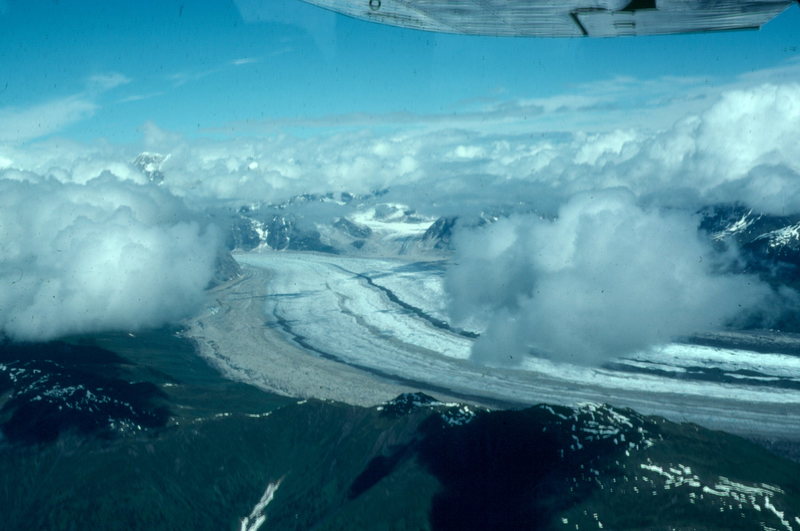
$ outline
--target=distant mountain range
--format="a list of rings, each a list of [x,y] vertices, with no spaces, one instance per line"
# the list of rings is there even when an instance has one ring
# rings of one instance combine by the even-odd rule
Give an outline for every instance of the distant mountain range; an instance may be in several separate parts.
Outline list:
[[[376,196],[361,198],[347,193],[349,206],[348,215],[311,223],[301,214],[292,213],[291,205],[298,201],[290,201],[279,206],[263,205],[255,209],[240,209],[234,216],[229,234],[228,244],[231,249],[247,251],[255,249],[286,250],[304,250],[342,254],[436,254],[445,257],[453,250],[453,235],[461,227],[473,228],[495,222],[509,213],[483,213],[472,217],[450,216],[435,218],[418,215],[410,206],[370,201]],[[746,265],[742,271],[759,274],[772,283],[800,287],[800,214],[780,216],[759,213],[739,204],[719,204],[706,207],[699,211],[699,229],[716,245],[722,247],[736,245]]]
[[[486,225],[513,214],[530,214],[535,212],[531,206],[519,205],[513,209],[501,208],[467,216],[450,215],[436,218],[418,213],[414,206],[393,202],[391,189],[382,189],[365,194],[343,192],[296,195],[278,203],[254,202],[239,208],[214,212],[217,223],[226,229],[226,245],[230,251],[285,250],[368,256],[417,256],[446,258],[453,252],[454,236],[459,229]],[[739,272],[756,274],[777,288],[785,286],[800,290],[800,212],[777,216],[759,212],[740,203],[708,205],[697,212],[699,219],[698,230],[722,250],[734,245],[738,250],[741,261]],[[160,184],[166,178],[160,168],[170,155],[147,152],[139,155],[133,163],[152,181]],[[216,282],[235,276],[237,269],[230,257],[220,256]],[[800,317],[788,313],[771,325],[786,330],[800,330]],[[762,326],[761,317],[754,316],[748,326]]]
[[[320,196],[305,194],[276,205],[262,204],[239,208],[232,217],[228,234],[228,247],[232,250],[247,251],[256,250],[277,250],[312,251],[337,254],[375,255],[430,255],[445,256],[453,250],[453,238],[457,226],[475,227],[496,221],[500,216],[483,213],[471,217],[455,216],[431,217],[419,214],[410,206],[381,200],[389,191],[382,191],[360,196],[353,194],[328,194]],[[307,209],[315,203],[334,203],[341,207],[341,214],[321,220]]]
[[[419,214],[412,206],[390,201],[391,189],[381,189],[365,194],[345,192],[332,192],[321,194],[300,194],[276,203],[255,201],[232,211],[218,213],[220,224],[228,228],[227,243],[230,250],[305,250],[332,253],[375,253],[439,252],[452,250],[452,238],[457,226],[472,227],[483,225],[516,213],[533,213],[533,208],[516,211],[503,208],[467,217],[452,215],[437,218]],[[797,269],[800,265],[800,213],[789,213],[780,216],[761,213],[743,204],[710,204],[699,211],[699,229],[720,245],[734,243],[741,249],[751,271],[771,275],[775,282],[798,283]],[[151,181],[160,185],[166,179],[161,167],[171,156],[155,152],[142,152],[131,163]],[[317,211],[326,212],[321,217]]]
[[[232,250],[250,251],[255,249],[276,250],[311,251],[339,254],[405,254],[410,243],[419,241],[435,220],[418,214],[409,206],[378,200],[385,191],[359,196],[347,193],[317,196],[306,194],[279,204],[253,205],[241,208],[231,217],[228,245]],[[319,203],[332,216],[322,219],[313,211],[314,203]]]

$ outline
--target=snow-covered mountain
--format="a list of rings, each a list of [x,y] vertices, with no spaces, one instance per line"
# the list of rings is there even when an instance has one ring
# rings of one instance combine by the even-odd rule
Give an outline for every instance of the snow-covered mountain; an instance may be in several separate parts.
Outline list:
[[[800,215],[796,214],[779,216],[760,213],[740,204],[711,205],[700,211],[701,220],[700,228],[721,246],[733,242],[740,250],[748,271],[757,273],[774,284],[800,285]]]
[[[161,184],[164,180],[164,175],[161,168],[164,163],[169,159],[170,155],[153,152],[141,152],[132,162],[133,166],[140,170],[150,181],[157,184]]]
[[[233,218],[228,234],[227,243],[229,249],[239,251],[264,250],[295,250],[337,253],[337,249],[324,243],[319,232],[312,226],[305,225],[294,216],[275,214],[266,219],[260,219],[252,215],[240,214]]]
[[[365,256],[396,256],[447,257],[453,250],[453,237],[458,230],[482,226],[514,214],[530,214],[535,212],[531,204],[517,203],[512,207],[497,207],[475,215],[453,214],[438,216],[418,211],[415,205],[396,199],[394,190],[381,189],[361,194],[342,191],[315,194],[307,193],[272,202],[257,200],[237,208],[218,209],[212,215],[227,232],[226,243],[230,251],[306,251]],[[721,248],[733,243],[739,250],[744,263],[743,272],[757,273],[774,285],[787,285],[800,288],[800,214],[775,215],[759,212],[739,203],[709,205],[699,211],[699,229]],[[166,178],[161,169],[170,156],[155,152],[143,152],[132,162],[151,182],[160,183]],[[226,259],[219,262],[228,273],[217,275],[222,279],[235,273]]]
[[[431,216],[420,213],[411,205],[386,200],[387,190],[363,196],[352,194],[303,195],[278,204],[252,205],[239,208],[232,217],[228,239],[228,248],[239,251],[264,250],[299,250],[365,256],[419,256],[444,257],[453,251],[453,236],[459,228],[474,228],[496,221],[508,213],[482,213],[470,216]]]
[[[412,208],[403,204],[379,201],[380,193],[359,196],[345,193],[336,195],[313,196],[305,195],[278,204],[252,205],[240,208],[231,216],[230,229],[228,235],[228,247],[233,250],[244,251],[257,250],[298,250],[342,254],[362,254],[389,255],[406,254],[411,243],[421,241],[428,230],[436,222],[435,218],[419,214]],[[318,210],[325,210],[321,215]]]

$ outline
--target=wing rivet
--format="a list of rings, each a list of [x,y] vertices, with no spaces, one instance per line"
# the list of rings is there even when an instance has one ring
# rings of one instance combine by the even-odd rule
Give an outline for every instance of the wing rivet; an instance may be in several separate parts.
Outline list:
[[[371,10],[376,11],[380,9],[381,5],[381,0],[369,0],[369,6]]]

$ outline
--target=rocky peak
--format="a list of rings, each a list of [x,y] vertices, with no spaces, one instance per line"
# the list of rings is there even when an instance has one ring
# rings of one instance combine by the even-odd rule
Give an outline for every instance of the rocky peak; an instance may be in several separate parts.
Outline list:
[[[139,170],[152,182],[156,184],[161,184],[164,179],[164,175],[161,169],[163,164],[169,159],[170,155],[153,152],[142,152],[136,157],[132,163]]]

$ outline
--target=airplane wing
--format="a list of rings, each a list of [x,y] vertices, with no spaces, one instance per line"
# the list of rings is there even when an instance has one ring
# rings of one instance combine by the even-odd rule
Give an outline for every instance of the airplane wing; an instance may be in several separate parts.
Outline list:
[[[792,4],[795,0],[303,0],[310,3],[356,18],[384,24],[429,31],[463,34],[500,36],[578,37],[582,36],[599,37],[668,34],[758,28],[779,14]]]

